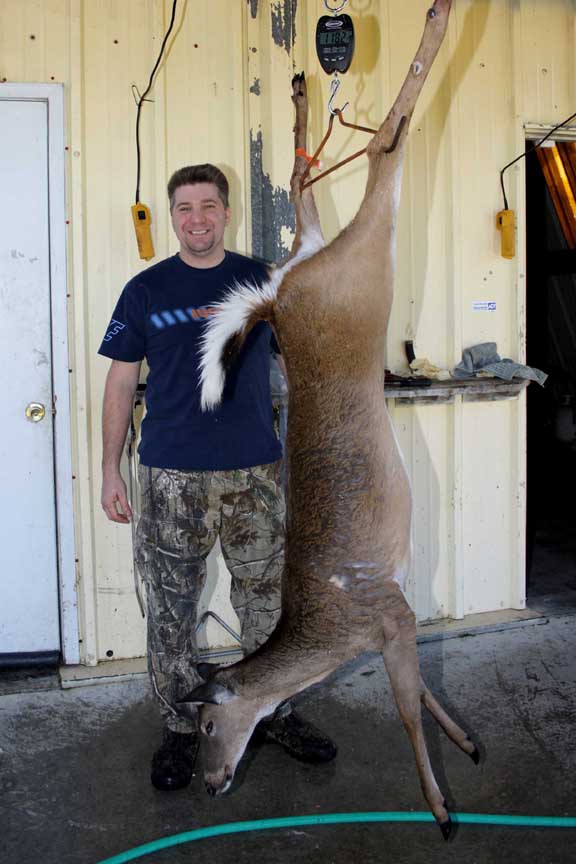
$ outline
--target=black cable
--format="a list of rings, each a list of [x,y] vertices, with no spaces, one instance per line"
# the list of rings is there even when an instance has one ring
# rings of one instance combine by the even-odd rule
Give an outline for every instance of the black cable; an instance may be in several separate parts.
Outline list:
[[[137,105],[136,132],[137,164],[136,203],[139,203],[140,177],[140,165],[141,161],[139,132],[140,120],[140,116],[143,103],[152,86],[153,80],[162,58],[166,44],[174,25],[177,4],[178,0],[173,0],[172,10],[170,23],[163,40],[159,54],[150,76],[148,84],[146,89],[139,99]]]
[[[504,202],[504,209],[508,211],[508,203],[503,180],[504,172],[515,163],[543,144],[555,131],[568,123],[576,117],[576,112],[556,126],[539,141],[534,144],[523,153],[505,166],[500,173],[500,178],[501,186]]]

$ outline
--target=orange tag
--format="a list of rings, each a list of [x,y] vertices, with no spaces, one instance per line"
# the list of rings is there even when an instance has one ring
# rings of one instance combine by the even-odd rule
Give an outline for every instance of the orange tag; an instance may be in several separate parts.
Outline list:
[[[300,156],[306,159],[309,164],[312,163],[312,167],[320,169],[321,167],[321,162],[317,159],[313,161],[313,157],[308,154],[303,148],[296,148],[295,152],[296,156]]]

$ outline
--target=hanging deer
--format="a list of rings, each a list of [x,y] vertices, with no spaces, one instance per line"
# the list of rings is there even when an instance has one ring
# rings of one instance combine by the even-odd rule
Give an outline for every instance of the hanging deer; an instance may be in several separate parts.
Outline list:
[[[368,146],[369,171],[364,198],[356,217],[328,246],[324,244],[311,188],[302,184],[308,162],[297,155],[290,187],[298,221],[291,259],[273,272],[264,287],[237,286],[207,326],[203,364],[203,406],[210,410],[221,398],[226,364],[232,361],[253,324],[264,318],[274,328],[287,369],[289,397],[287,442],[287,517],[281,619],[267,642],[251,655],[229,667],[218,669],[183,700],[182,706],[199,704],[205,784],[212,795],[228,790],[239,761],[258,721],[271,714],[280,703],[320,680],[364,651],[381,650],[401,718],[411,740],[423,794],[446,839],[451,831],[450,816],[430,764],[421,721],[422,703],[456,745],[478,763],[478,750],[466,733],[448,716],[421,679],[417,655],[415,617],[403,593],[410,560],[411,498],[409,482],[385,402],[383,366],[387,328],[393,296],[396,224],[405,141],[416,101],[444,37],[452,0],[436,0],[427,13],[422,40],[394,105]],[[293,80],[296,149],[306,147],[307,96],[303,74]]]

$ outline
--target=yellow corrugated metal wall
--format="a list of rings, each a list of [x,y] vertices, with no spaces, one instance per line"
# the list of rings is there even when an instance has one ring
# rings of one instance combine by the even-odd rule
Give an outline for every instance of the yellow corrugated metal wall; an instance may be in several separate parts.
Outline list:
[[[455,0],[449,31],[414,118],[407,157],[398,234],[398,275],[386,363],[392,370],[404,368],[403,340],[414,338],[417,354],[450,369],[460,358],[462,347],[494,339],[502,355],[522,359],[524,348],[524,215],[523,162],[507,173],[510,204],[518,211],[519,253],[513,262],[502,260],[493,219],[501,207],[498,170],[523,149],[523,123],[557,123],[574,110],[576,81],[574,56],[575,14],[573,0]],[[141,655],[145,636],[133,594],[129,530],[107,523],[99,509],[100,405],[107,363],[95,355],[111,311],[125,281],[140,268],[129,210],[135,191],[135,107],[131,86],[145,87],[170,16],[171,0],[0,0],[0,82],[64,82],[67,108],[71,367],[78,571],[84,661]],[[294,70],[307,69],[311,97],[310,150],[320,139],[327,121],[328,79],[319,68],[313,47],[316,19],[325,12],[322,0],[180,0],[175,35],[142,118],[142,200],[151,205],[157,258],[175,251],[165,200],[165,182],[172,171],[183,164],[210,160],[226,168],[231,180],[234,215],[228,244],[275,260],[289,247],[292,221],[287,192],[292,159],[290,80]],[[413,480],[415,496],[415,557],[409,592],[421,619],[523,605],[524,397],[512,401],[411,406],[390,405]],[[420,38],[426,0],[350,0],[345,11],[353,16],[357,37],[356,59],[343,80],[338,102],[349,100],[348,118],[375,127],[386,113]],[[326,234],[329,239],[352,217],[362,197],[367,164],[361,159],[315,187]],[[339,130],[325,152],[326,164],[366,143],[362,134]],[[473,312],[474,300],[496,300],[496,313]]]

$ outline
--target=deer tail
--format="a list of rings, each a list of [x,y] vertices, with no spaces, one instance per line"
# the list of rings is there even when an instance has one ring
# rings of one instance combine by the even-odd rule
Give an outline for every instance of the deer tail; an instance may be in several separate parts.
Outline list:
[[[249,333],[256,323],[261,320],[272,321],[274,302],[278,286],[277,280],[272,278],[261,286],[251,282],[236,283],[220,303],[213,304],[214,314],[207,320],[201,341],[200,362],[201,407],[203,411],[212,410],[221,402],[226,373],[237,357]]]

